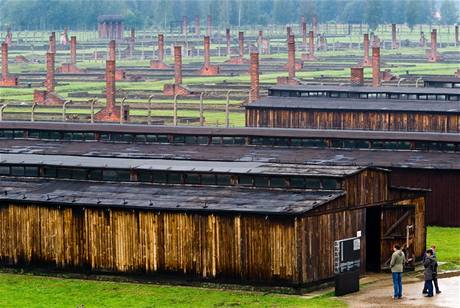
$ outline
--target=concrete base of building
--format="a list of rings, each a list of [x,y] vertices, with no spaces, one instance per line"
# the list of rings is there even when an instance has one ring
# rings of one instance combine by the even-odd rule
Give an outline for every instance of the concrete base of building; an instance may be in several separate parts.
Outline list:
[[[14,76],[7,76],[7,78],[5,79],[0,80],[0,86],[3,87],[14,87],[18,86],[18,78]]]
[[[62,67],[57,68],[57,72],[60,73],[83,73],[86,71],[84,70],[79,68],[75,65],[70,63],[64,63],[60,66]]]
[[[17,55],[15,58],[15,63],[28,63],[31,61],[25,57],[26,56],[21,55]]]
[[[46,90],[35,90],[34,93],[34,102],[41,105],[57,106],[61,106],[64,104],[65,100],[54,92],[49,92]]]
[[[304,61],[300,60],[296,60],[295,63],[295,71],[299,71],[303,69],[304,63]],[[284,67],[284,69],[288,70],[288,64],[285,64]]]
[[[390,69],[383,70],[385,71],[380,72],[381,78],[381,80],[385,81],[389,81],[396,80],[399,78],[396,75],[392,74],[392,73]]]
[[[317,61],[318,59],[313,53],[313,55],[309,53],[304,53],[302,54],[301,55],[301,60],[306,61]]]
[[[428,62],[438,62],[442,60],[440,53],[436,52],[434,52],[430,49],[426,51],[426,54]]]
[[[199,74],[205,76],[212,76],[219,75],[220,71],[220,70],[219,66],[211,65],[207,66],[204,66],[200,69]]]
[[[121,112],[120,107],[116,106],[115,106],[111,108],[105,107],[94,115],[94,119],[97,121],[108,122],[120,122]]]
[[[181,85],[173,84],[165,84],[163,90],[163,95],[168,96],[172,96],[179,95],[184,96],[192,94],[192,91],[186,87]]]
[[[362,61],[358,64],[363,67],[370,67],[372,66],[372,62],[370,58],[364,58],[363,61]]]
[[[164,61],[156,60],[151,60],[150,63],[150,68],[153,69],[167,69],[170,67],[163,62]]]
[[[121,70],[116,70],[115,73],[115,80],[118,81],[124,80],[126,79],[126,75],[125,71]]]
[[[231,57],[230,59],[225,61],[226,64],[248,64],[249,62],[248,60],[244,59],[245,58],[238,56],[234,56],[236,57]]]
[[[277,85],[299,85],[301,84],[300,80],[296,79],[297,78],[281,77],[277,77]]]

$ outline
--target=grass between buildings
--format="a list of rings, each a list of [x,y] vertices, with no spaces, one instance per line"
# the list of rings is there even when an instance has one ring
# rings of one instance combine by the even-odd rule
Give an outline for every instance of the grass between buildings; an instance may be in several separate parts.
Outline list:
[[[439,262],[447,262],[439,267],[442,270],[456,270],[460,269],[460,228],[450,227],[441,227],[429,226],[427,232],[427,249],[432,245],[436,245],[436,255]]]
[[[14,274],[0,273],[0,306],[5,307],[79,307],[83,305],[87,307],[217,307],[229,307],[233,306],[246,307],[345,307],[344,303],[328,294],[312,298],[306,298],[294,295],[268,294],[264,293],[241,291],[235,291],[189,287],[157,285],[86,280],[55,278]]]

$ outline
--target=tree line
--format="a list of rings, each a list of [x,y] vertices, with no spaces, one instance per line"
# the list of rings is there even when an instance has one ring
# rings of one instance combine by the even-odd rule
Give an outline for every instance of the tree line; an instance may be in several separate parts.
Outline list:
[[[196,15],[200,16],[202,27],[206,24],[206,15],[212,15],[214,26],[240,26],[299,23],[300,17],[305,15],[307,22],[311,22],[311,18],[315,15],[320,23],[342,23],[367,24],[371,29],[375,29],[378,25],[388,23],[407,24],[412,28],[417,24],[453,24],[458,22],[459,18],[458,0],[66,0],[29,0],[25,1],[11,0],[0,0],[0,25],[3,29],[9,26],[17,30],[26,29],[56,29],[66,27],[73,29],[95,29],[98,15],[106,15],[115,14],[124,16],[126,26],[143,27],[168,27],[178,25],[181,21],[183,16],[188,16],[191,26]]]

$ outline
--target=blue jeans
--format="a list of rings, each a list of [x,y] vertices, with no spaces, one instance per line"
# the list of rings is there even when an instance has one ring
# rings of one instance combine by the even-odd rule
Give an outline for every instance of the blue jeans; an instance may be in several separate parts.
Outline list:
[[[402,297],[402,273],[400,272],[393,272],[392,275],[393,279],[394,293],[394,298]]]
[[[429,296],[432,296],[433,294],[433,280],[425,280],[424,290],[427,290]]]

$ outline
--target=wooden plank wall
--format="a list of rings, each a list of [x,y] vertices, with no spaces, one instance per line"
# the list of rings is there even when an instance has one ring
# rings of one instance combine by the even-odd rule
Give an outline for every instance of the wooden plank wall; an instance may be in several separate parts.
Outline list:
[[[248,108],[246,111],[246,126],[251,127],[269,127],[292,128],[331,129],[356,129],[379,130],[413,131],[430,132],[460,132],[460,115],[443,114],[385,111],[325,111],[303,110],[260,108]]]
[[[80,208],[8,204],[0,206],[0,262],[11,265],[30,264],[36,263],[47,264],[62,268],[66,267],[85,268],[98,271],[155,273],[164,272],[189,275],[212,279],[250,281],[264,281],[272,283],[289,284],[298,282],[297,259],[298,250],[296,244],[295,218],[248,215],[241,216],[192,214],[182,213],[112,209]]]
[[[344,185],[343,189],[347,192],[346,199],[346,203],[351,207],[361,206],[380,203],[388,200],[389,194],[389,173],[382,170],[371,169],[367,169],[346,178],[343,184]]]

